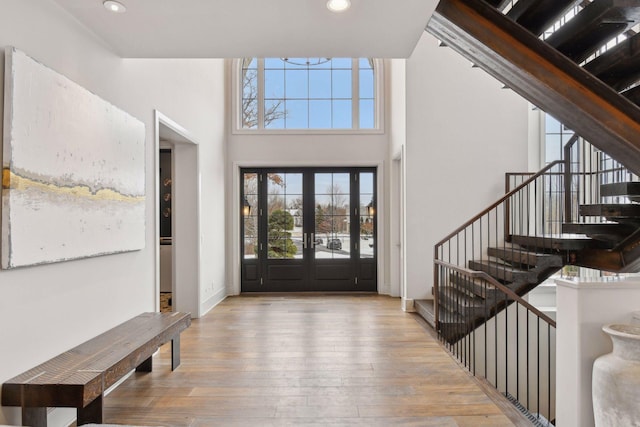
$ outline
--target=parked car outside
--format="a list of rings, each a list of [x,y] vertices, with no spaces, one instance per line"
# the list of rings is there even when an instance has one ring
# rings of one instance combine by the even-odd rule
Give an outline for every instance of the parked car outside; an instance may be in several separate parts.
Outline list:
[[[328,245],[326,245],[328,249],[339,250],[343,249],[342,248],[342,243],[340,239],[336,238],[332,239],[328,239],[327,244]]]
[[[322,245],[323,243],[323,239],[321,238],[315,238],[315,244],[318,245]]]

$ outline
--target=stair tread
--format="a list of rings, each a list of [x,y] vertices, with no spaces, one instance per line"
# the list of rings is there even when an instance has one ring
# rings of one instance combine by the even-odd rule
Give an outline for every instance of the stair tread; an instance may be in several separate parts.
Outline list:
[[[621,224],[616,222],[598,223],[587,223],[582,222],[578,223],[564,223],[562,227],[564,232],[568,233],[585,234],[593,233],[602,234],[608,233],[620,235],[625,235],[635,231],[635,227],[625,224]]]
[[[506,15],[536,35],[539,35],[565,14],[568,9],[578,2],[577,0],[518,0]]]
[[[623,92],[621,94],[629,100],[637,105],[640,105],[640,86],[636,86]]]
[[[496,268],[505,269],[512,271],[527,273],[527,271],[518,268],[510,264],[488,260],[473,260],[469,263],[475,265],[487,266],[492,268]]]
[[[564,235],[542,236],[514,235],[510,236],[511,242],[527,248],[534,248],[537,250],[550,250],[557,251],[578,250],[593,247],[603,247],[601,242],[592,239],[582,235],[570,235],[562,234]]]
[[[484,299],[489,298],[495,295],[496,291],[491,285],[486,284],[486,281],[480,280],[474,280],[458,274],[452,273],[449,278],[450,282],[458,288],[458,289],[466,291],[466,292]]]
[[[431,326],[435,329],[435,313],[434,300],[414,300],[414,307],[417,313]]]
[[[611,223],[567,223],[562,225],[563,232],[570,233],[576,233],[583,234],[595,240],[616,244],[631,234],[637,229],[635,226],[628,224],[613,222]]]
[[[485,0],[487,3],[496,8],[500,10],[503,9],[508,2],[510,0]]]
[[[579,215],[584,216],[600,216],[608,218],[636,218],[640,217],[640,204],[588,204],[588,205],[579,205]]]
[[[618,91],[625,89],[637,81],[640,77],[640,33],[637,34],[622,41],[583,66],[583,68],[588,71],[613,88]]]
[[[528,271],[517,268],[509,264],[486,260],[477,261],[473,260],[469,262],[469,268],[479,271],[483,271],[495,278],[502,281],[507,282],[532,283],[537,281],[537,274],[533,271]]]
[[[581,62],[594,52],[608,40],[634,26],[640,19],[640,5],[633,6],[613,0],[600,0],[589,4],[572,19],[567,22],[545,40],[550,45],[577,63]]]
[[[533,252],[522,248],[514,247],[499,248],[491,247],[488,250],[488,255],[494,257],[502,259],[510,263],[514,263],[522,265],[535,266],[545,266],[549,267],[553,266],[560,267],[562,266],[562,259],[559,255]]]
[[[640,196],[640,182],[623,182],[619,183],[602,184],[600,187],[600,195],[603,197],[628,196]]]
[[[454,301],[456,305],[461,306],[467,308],[484,308],[486,304],[486,300],[482,298],[476,296],[472,296],[465,292],[454,287],[450,286],[447,286],[440,288],[439,293],[440,298],[450,303]]]
[[[423,299],[419,300],[414,300],[414,306],[418,306],[424,308],[424,309],[433,313],[434,311],[434,300],[432,299]]]

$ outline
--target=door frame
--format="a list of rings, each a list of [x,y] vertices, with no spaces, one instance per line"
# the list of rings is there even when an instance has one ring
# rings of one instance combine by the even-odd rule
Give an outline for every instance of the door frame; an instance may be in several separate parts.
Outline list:
[[[310,167],[328,168],[337,167],[369,167],[377,169],[376,175],[377,237],[377,292],[381,294],[388,294],[389,287],[386,283],[386,267],[388,263],[387,238],[388,229],[386,192],[387,186],[385,162],[366,162],[361,161],[320,163],[306,161],[298,162],[285,161],[279,162],[248,162],[234,161],[231,168],[231,177],[232,189],[227,200],[228,211],[231,215],[230,240],[231,251],[230,262],[231,267],[229,275],[231,280],[229,295],[239,295],[241,291],[241,255],[240,242],[241,236],[240,213],[240,206],[237,202],[240,197],[241,169],[245,168]]]
[[[329,167],[298,167],[242,168],[240,180],[243,181],[249,175],[255,175],[258,200],[253,199],[252,214],[258,222],[258,257],[243,258],[244,248],[246,242],[246,235],[240,239],[241,251],[241,292],[370,292],[377,291],[377,275],[376,271],[378,252],[376,243],[373,253],[373,257],[361,256],[364,251],[361,235],[361,221],[369,216],[364,210],[369,197],[368,193],[363,194],[360,189],[360,179],[363,174],[377,176],[376,167],[333,166]],[[268,177],[271,174],[299,176],[301,186],[299,195],[303,196],[302,213],[302,225],[298,255],[294,258],[269,258],[268,226],[269,218],[269,193],[270,183]],[[345,215],[350,219],[348,228],[343,230],[340,234],[348,233],[346,256],[324,258],[320,254],[326,250],[320,247],[320,252],[314,250],[313,236],[317,232],[315,215],[318,195],[324,196],[325,192],[315,187],[318,174],[347,175],[347,201],[349,208],[340,215]],[[373,232],[376,237],[372,242],[377,243],[377,215],[373,215]],[[377,179],[373,184],[371,198],[376,201]],[[246,195],[242,191],[240,198],[235,202],[244,207],[242,200],[246,200]],[[250,271],[252,279],[245,277]]]
[[[174,311],[190,312],[194,318],[200,317],[200,267],[201,263],[200,226],[200,196],[199,145],[196,139],[191,136],[187,130],[157,110],[154,110],[155,128],[154,169],[154,223],[155,275],[155,310],[160,311],[160,265],[159,188],[159,148],[172,148],[172,206],[180,205],[180,209],[174,209],[172,215],[172,232],[173,236],[172,247],[172,295]]]

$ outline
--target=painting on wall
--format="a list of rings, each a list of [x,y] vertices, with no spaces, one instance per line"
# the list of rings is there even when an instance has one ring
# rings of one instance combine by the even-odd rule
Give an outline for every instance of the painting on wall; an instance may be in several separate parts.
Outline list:
[[[142,249],[145,245],[145,124],[15,48],[7,48],[5,58],[5,96],[2,171],[2,244],[0,249],[1,267],[5,269],[57,262]]]

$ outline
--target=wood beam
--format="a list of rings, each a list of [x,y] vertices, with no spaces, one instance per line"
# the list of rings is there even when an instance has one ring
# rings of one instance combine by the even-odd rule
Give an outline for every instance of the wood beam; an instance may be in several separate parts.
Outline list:
[[[429,32],[535,105],[549,113],[597,147],[624,165],[636,174],[640,174],[640,109],[635,105],[522,27],[515,23],[481,0],[441,0],[427,27]]]

